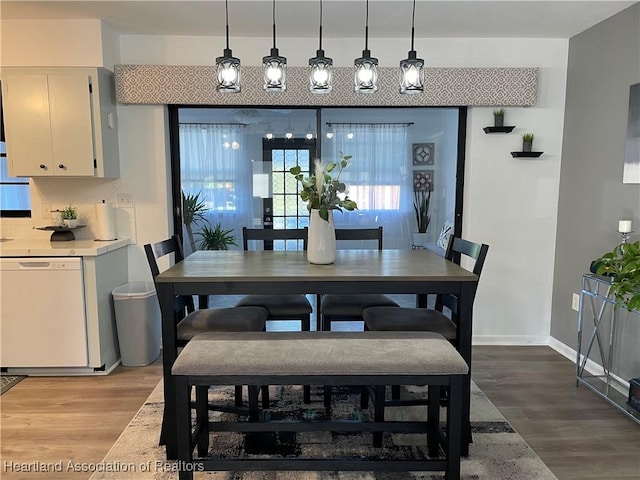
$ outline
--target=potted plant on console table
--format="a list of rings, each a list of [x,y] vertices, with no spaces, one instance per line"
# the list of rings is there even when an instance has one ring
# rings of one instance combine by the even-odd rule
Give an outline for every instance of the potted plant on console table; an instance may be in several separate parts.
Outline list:
[[[622,243],[616,246],[613,251],[605,254],[601,257],[593,262],[596,267],[596,274],[610,276],[611,280],[610,294],[614,297],[617,305],[623,307],[630,311],[634,310],[640,312],[640,240],[633,243]]]

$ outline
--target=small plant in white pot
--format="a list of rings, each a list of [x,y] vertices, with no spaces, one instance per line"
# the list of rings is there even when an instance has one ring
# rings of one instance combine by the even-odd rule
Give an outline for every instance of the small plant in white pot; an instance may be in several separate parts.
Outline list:
[[[73,228],[77,227],[78,217],[77,207],[70,205],[63,209],[62,213],[64,225],[69,228]]]
[[[429,185],[426,189],[416,190],[414,192],[414,209],[417,227],[417,231],[413,235],[413,247],[424,247],[427,240],[427,232],[431,219],[429,212],[431,192],[431,186]]]

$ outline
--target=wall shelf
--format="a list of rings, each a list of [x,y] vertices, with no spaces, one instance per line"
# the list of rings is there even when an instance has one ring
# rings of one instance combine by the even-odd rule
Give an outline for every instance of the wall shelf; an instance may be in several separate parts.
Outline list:
[[[544,153],[542,152],[529,152],[517,151],[515,152],[511,152],[512,157],[517,158],[535,158],[539,157]]]
[[[504,126],[500,127],[496,126],[488,126],[483,128],[484,132],[488,134],[491,133],[509,133],[516,127],[514,126]]]

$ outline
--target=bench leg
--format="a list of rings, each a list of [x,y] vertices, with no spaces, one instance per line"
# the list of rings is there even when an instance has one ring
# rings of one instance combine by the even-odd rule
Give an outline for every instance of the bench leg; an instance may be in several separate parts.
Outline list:
[[[399,385],[395,385],[391,387],[392,395],[392,399],[395,400],[400,400],[400,387]]]
[[[234,396],[235,400],[235,406],[237,407],[241,407],[243,403],[243,395],[242,390],[243,392],[243,387],[244,386],[240,385],[239,386],[235,386],[235,392]]]
[[[260,387],[260,390],[262,398],[262,405],[263,409],[268,409],[269,407],[269,385],[265,385]]]
[[[460,474],[461,449],[462,437],[462,422],[463,410],[462,406],[463,386],[464,376],[454,374],[451,378],[451,384],[449,394],[449,402],[447,410],[447,442],[448,446],[447,463],[447,470],[445,476],[446,480],[460,480]]]
[[[428,385],[428,396],[429,400],[428,407],[428,422],[427,437],[428,455],[431,457],[436,457],[439,453],[439,438],[438,434],[440,419],[440,402],[434,400],[440,398],[441,389],[439,385]]]
[[[195,386],[196,394],[196,423],[198,430],[196,436],[197,451],[199,457],[203,457],[207,455],[209,447],[208,416],[208,386]]]
[[[386,389],[386,385],[375,385],[374,406],[374,422],[384,422],[384,412],[386,397],[385,393]],[[382,447],[383,437],[383,432],[373,432],[373,447]]]
[[[249,408],[249,420],[253,422],[258,421],[259,417],[259,409],[258,404],[259,388],[261,387],[255,386],[248,386]]]
[[[177,376],[175,379],[176,419],[176,436],[175,441],[177,445],[177,458],[183,465],[192,462],[191,425],[190,390],[186,376]],[[179,480],[193,480],[193,471],[183,470],[182,469],[179,473]]]
[[[324,405],[325,409],[330,409],[332,401],[331,400],[332,393],[331,392],[331,386],[326,385],[323,387]]]
[[[308,404],[311,402],[311,389],[309,385],[304,385],[303,388],[303,403]]]

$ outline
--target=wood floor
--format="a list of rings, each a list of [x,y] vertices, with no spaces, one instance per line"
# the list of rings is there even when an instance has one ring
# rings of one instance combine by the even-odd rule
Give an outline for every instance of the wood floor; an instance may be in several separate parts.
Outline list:
[[[474,347],[473,379],[560,480],[638,480],[640,476],[640,426],[608,404],[585,387],[575,388],[573,364],[548,347]],[[65,471],[69,462],[93,464],[100,462],[160,379],[162,367],[158,361],[147,367],[119,367],[113,374],[103,377],[70,377],[63,378],[29,377],[0,397],[1,420],[0,427],[1,442],[0,477],[4,480],[22,479],[35,480],[84,480],[91,476],[90,472],[30,472],[20,473],[15,471],[16,464],[35,462],[42,464],[62,461]],[[13,461],[14,471],[9,470]]]

